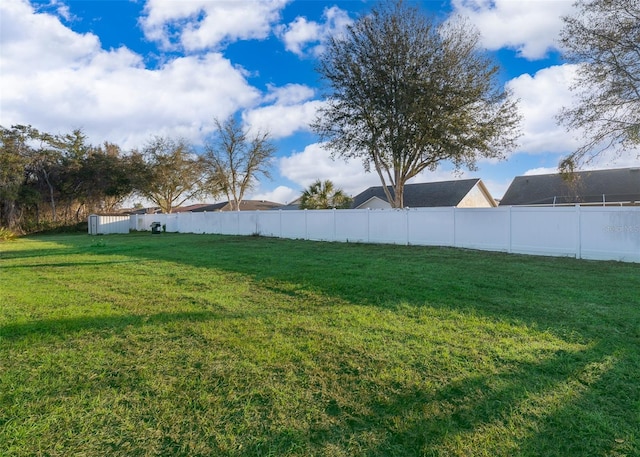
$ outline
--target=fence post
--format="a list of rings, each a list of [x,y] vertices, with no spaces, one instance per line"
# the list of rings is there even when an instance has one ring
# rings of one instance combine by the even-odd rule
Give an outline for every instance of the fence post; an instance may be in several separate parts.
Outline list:
[[[579,204],[575,204],[576,223],[577,229],[576,228],[577,233],[576,248],[576,258],[581,260],[581,247],[582,229],[581,224],[582,226],[581,215],[581,208]]]
[[[513,228],[512,219],[512,206],[508,206],[508,224],[509,222],[508,231],[508,253],[512,253],[512,232]]]
[[[457,247],[456,231],[457,221],[457,213],[455,205],[453,208],[453,246],[451,247]]]
[[[337,211],[336,213],[336,208],[333,208],[333,236],[332,241],[336,241],[337,236],[336,219],[337,215],[336,217]]]
[[[405,245],[409,245],[409,218],[410,209],[408,208],[404,210],[406,214],[405,219]]]

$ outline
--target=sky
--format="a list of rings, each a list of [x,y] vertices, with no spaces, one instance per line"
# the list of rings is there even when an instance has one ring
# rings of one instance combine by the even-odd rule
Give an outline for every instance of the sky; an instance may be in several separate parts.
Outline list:
[[[371,9],[373,1],[277,0],[1,0],[0,5],[0,125],[28,124],[48,133],[67,133],[81,128],[91,144],[116,143],[126,150],[141,149],[153,136],[181,137],[200,149],[215,130],[215,120],[237,115],[249,132],[269,132],[277,151],[272,163],[272,179],[262,178],[246,197],[288,204],[316,179],[328,179],[351,196],[380,183],[376,173],[366,173],[360,160],[333,159],[308,126],[323,101],[323,86],[315,68],[328,36],[341,30]],[[500,199],[515,176],[556,172],[560,159],[580,145],[580,132],[568,132],[555,121],[560,108],[572,104],[571,86],[577,67],[562,60],[558,39],[563,17],[573,12],[573,0],[412,0],[428,13],[443,21],[453,15],[463,15],[481,32],[481,44],[500,66],[500,81],[519,101],[522,135],[518,146],[503,161],[480,160],[477,170],[457,170],[445,162],[436,171],[423,173],[408,182],[412,183],[481,177],[494,197]],[[617,158],[606,153],[586,168],[612,168],[640,165],[637,150]]]

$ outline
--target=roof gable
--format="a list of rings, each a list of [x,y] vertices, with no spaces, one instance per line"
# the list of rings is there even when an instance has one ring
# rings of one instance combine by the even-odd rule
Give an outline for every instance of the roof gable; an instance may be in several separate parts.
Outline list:
[[[519,176],[514,179],[500,202],[500,206],[519,205],[541,205],[616,202],[640,201],[640,168],[613,169],[576,172],[573,181],[567,181],[559,174]]]

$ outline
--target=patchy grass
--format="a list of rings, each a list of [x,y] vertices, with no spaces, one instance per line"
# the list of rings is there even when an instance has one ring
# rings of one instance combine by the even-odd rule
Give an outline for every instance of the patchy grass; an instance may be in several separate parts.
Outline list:
[[[250,237],[137,233],[102,237],[79,235],[41,236],[0,244],[0,456],[50,455],[194,456],[640,456],[640,265],[511,255],[437,248],[306,242]]]

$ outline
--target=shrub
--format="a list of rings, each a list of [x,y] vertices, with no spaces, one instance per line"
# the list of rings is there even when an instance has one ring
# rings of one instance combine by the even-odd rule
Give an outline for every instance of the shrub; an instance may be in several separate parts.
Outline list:
[[[6,228],[2,227],[0,227],[0,241],[8,241],[16,239],[17,237],[16,233]]]

